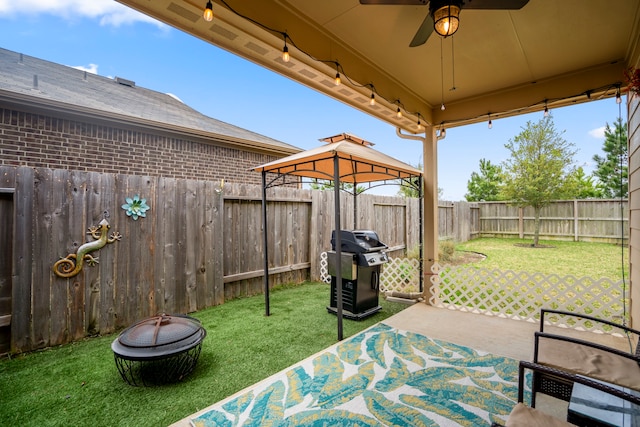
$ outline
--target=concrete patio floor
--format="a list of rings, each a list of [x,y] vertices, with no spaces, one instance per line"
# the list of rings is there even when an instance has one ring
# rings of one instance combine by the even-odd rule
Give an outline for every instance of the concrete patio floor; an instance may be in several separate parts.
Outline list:
[[[382,322],[396,328],[418,333],[432,338],[446,341],[518,360],[533,360],[534,333],[539,327],[538,323],[520,321],[499,317],[432,307],[424,303],[416,303]],[[606,345],[628,351],[628,342],[624,338],[603,334],[597,334],[554,327],[545,326],[545,332],[576,336],[588,334],[590,339]],[[544,395],[538,395],[536,408],[560,418],[566,418],[567,403]],[[202,413],[206,412],[211,408],[206,408],[171,425],[171,427],[187,427],[191,425],[189,420]],[[236,395],[242,394],[246,390],[241,390]]]

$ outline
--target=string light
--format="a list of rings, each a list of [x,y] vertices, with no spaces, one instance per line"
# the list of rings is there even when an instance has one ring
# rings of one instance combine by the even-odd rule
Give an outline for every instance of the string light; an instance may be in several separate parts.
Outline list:
[[[213,20],[212,2],[209,0],[207,3],[203,12],[203,17],[205,21],[210,22]]]
[[[399,105],[398,105],[397,109],[396,116],[398,119],[402,118],[402,113]],[[398,103],[399,104],[399,100]]]
[[[286,42],[286,36],[285,38],[285,42],[282,53],[282,59],[285,63],[289,62],[290,58],[290,56],[288,48]]]
[[[336,68],[336,73],[334,81],[335,85],[340,85],[343,78],[347,79],[351,86],[361,88],[365,88],[370,87],[372,92],[369,103],[373,107],[376,103],[376,92],[373,83],[361,84],[350,80],[348,75],[344,71],[338,62],[332,60],[317,58],[295,44],[295,43],[287,33],[266,25],[246,15],[240,13],[236,10],[224,0],[219,0],[227,9],[236,15],[272,33],[280,35],[284,38],[284,46],[282,52],[282,62],[288,62],[290,58],[287,42],[296,48],[296,52],[306,55],[313,60],[329,64],[335,64]],[[212,20],[213,17],[211,0],[208,0],[207,5],[209,12],[205,11],[205,15],[210,14]],[[418,116],[419,112],[411,112],[404,110],[409,114]],[[387,98],[381,97],[385,102],[392,103]]]
[[[325,60],[317,58],[313,56],[296,45],[286,33],[270,27],[238,12],[224,0],[219,0],[226,8],[236,15],[249,21],[266,30],[283,36],[285,44],[282,53],[282,58],[284,62],[289,61],[290,57],[288,52],[287,39],[296,47],[299,52],[308,56],[315,61],[327,63],[333,63],[337,65],[336,82],[341,76],[339,70],[339,64],[333,60]],[[588,99],[594,93],[598,93],[603,90],[608,91],[616,87],[616,103],[621,104],[620,87],[621,83],[617,82],[602,87],[591,89],[582,93],[555,99],[553,102],[560,101],[565,101],[586,94]],[[342,75],[349,81],[352,86],[361,88],[370,87],[372,91],[369,103],[372,107],[376,103],[375,94],[375,89],[372,83],[362,85],[350,80],[348,75],[343,71]],[[441,40],[441,94],[442,98],[441,107],[442,112],[446,109],[444,101],[444,71],[442,37]],[[207,21],[213,20],[212,1],[208,0],[202,17]],[[502,112],[505,114],[518,114],[532,108],[538,108],[539,102],[528,106]],[[479,121],[482,116],[459,118],[445,123],[456,123],[460,124],[470,121]],[[420,131],[423,127],[420,112],[407,112],[418,117],[417,127]],[[548,117],[550,114],[547,104],[549,100],[544,98],[544,116]],[[454,57],[453,53],[453,42],[452,45],[452,62]],[[392,102],[383,97],[383,101]],[[493,125],[489,117],[489,126]],[[452,90],[456,89],[454,84]],[[441,125],[445,124],[444,120]]]
[[[492,129],[492,121],[493,120],[489,119],[488,124],[488,129]]]
[[[575,99],[586,95],[587,92],[581,92],[563,97],[550,100],[546,98],[530,105],[509,110],[501,111],[500,114],[505,116],[522,114],[531,112],[532,111],[539,111],[541,105],[543,106],[545,117],[551,117],[551,112],[548,106],[550,102],[556,103],[557,102],[567,106],[567,101]],[[621,94],[621,82],[616,82],[608,85],[592,88],[587,91],[591,93],[591,98],[594,98],[594,94],[612,94],[615,89],[616,104],[618,101],[618,90]],[[481,115],[459,118],[455,120],[445,121],[441,122],[441,125],[447,124],[448,125],[453,124],[458,125],[471,122],[479,122],[487,118],[487,113]],[[620,103],[623,101],[620,98]]]

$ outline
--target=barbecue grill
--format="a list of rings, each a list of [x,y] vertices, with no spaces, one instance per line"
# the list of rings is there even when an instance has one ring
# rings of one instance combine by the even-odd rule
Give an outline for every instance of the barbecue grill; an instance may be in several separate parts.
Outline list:
[[[377,233],[370,230],[341,230],[341,271],[337,272],[337,260],[335,230],[333,230],[331,240],[332,250],[328,252],[328,269],[331,276],[331,290],[330,305],[326,308],[330,313],[337,314],[337,276],[342,277],[342,298],[343,316],[350,319],[359,320],[374,314],[382,309],[379,303],[379,277],[382,265],[389,261],[386,252],[387,246],[379,240]]]
[[[169,315],[163,314],[142,320],[132,325],[123,331],[112,344],[116,365],[123,379],[130,385],[154,385],[180,381],[194,369],[200,354],[202,342],[207,334],[198,319],[182,315]]]

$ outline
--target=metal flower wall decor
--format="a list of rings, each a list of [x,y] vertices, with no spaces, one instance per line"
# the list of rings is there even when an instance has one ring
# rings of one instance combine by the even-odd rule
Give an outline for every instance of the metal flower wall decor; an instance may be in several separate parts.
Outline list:
[[[151,208],[146,203],[146,199],[137,195],[132,198],[127,198],[125,199],[127,203],[120,206],[126,211],[126,215],[132,217],[135,221],[140,217],[146,217],[146,211]]]

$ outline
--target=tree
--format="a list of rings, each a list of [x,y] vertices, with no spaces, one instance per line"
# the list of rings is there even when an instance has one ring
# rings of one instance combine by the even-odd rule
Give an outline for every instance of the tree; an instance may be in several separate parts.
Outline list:
[[[410,179],[410,183],[405,180],[398,180],[399,188],[397,195],[401,197],[408,198],[419,198],[418,183],[423,177],[415,177]],[[441,200],[443,193],[442,188],[438,187],[438,200]],[[422,164],[418,163],[417,165],[412,165],[415,169],[423,170]],[[424,187],[423,190],[424,193]]]
[[[605,158],[594,154],[593,159],[597,166],[593,173],[598,180],[599,187],[602,192],[602,197],[609,198],[628,198],[628,159],[627,136],[627,123],[623,123],[621,118],[618,118],[615,124],[615,128],[613,131],[607,122],[603,150],[606,153]]]
[[[555,128],[552,117],[548,116],[535,123],[528,121],[522,132],[504,145],[511,152],[511,157],[502,163],[505,174],[505,184],[501,194],[503,198],[520,207],[530,206],[534,208],[534,246],[538,245],[540,222],[540,210],[552,201],[564,198],[571,193],[571,176],[575,173],[573,165],[573,158],[576,152],[573,148],[574,144],[567,142]]]
[[[579,167],[568,177],[569,195],[571,198],[582,199],[595,199],[604,197],[601,189],[594,180],[594,177],[585,173],[583,167]]]
[[[334,180],[316,180],[309,184],[311,189],[316,190],[334,190]],[[340,182],[340,190],[351,193],[353,193],[354,186],[352,183]],[[364,186],[356,186],[356,194],[360,194],[366,190]]]
[[[502,166],[491,164],[490,160],[480,159],[480,160],[480,172],[472,172],[471,177],[467,184],[468,193],[465,195],[465,199],[470,202],[485,201],[493,201],[500,200],[500,193],[504,180]]]

